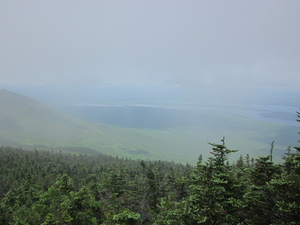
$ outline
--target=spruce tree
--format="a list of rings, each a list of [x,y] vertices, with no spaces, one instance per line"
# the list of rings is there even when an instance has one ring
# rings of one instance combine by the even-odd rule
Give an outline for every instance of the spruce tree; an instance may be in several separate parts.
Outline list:
[[[222,138],[223,144],[208,143],[212,146],[212,157],[204,164],[198,163],[197,167],[195,171],[190,189],[191,195],[190,194],[191,207],[193,210],[193,217],[196,223],[211,224],[227,224],[238,223],[240,220],[236,214],[237,210],[238,200],[240,194],[238,186],[238,180],[233,176],[232,169],[227,163],[229,153],[237,152],[235,150],[231,150],[226,147],[223,139]]]
[[[286,156],[283,157],[284,161],[283,168],[284,170],[278,178],[271,181],[270,184],[273,194],[276,198],[275,200],[277,208],[277,215],[278,221],[282,224],[299,224],[300,218],[300,145],[295,147],[296,152],[292,152],[290,146],[287,150]],[[300,112],[297,112],[297,121],[300,122]]]

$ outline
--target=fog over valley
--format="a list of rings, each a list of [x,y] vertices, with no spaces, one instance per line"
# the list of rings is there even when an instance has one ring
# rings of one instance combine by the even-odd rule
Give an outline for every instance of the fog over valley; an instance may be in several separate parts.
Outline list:
[[[2,92],[2,106],[0,114],[1,143],[30,148],[39,147],[47,149],[82,148],[115,156],[188,162],[195,162],[200,154],[209,157],[210,147],[207,142],[219,142],[225,135],[228,148],[239,149],[239,154],[264,155],[269,154],[271,142],[275,141],[274,157],[279,160],[286,147],[297,145],[298,126],[295,112],[299,110],[300,82],[300,28],[300,1],[265,0],[261,1],[168,1],[80,1],[30,1],[9,1],[0,6],[0,30],[2,35],[0,42],[0,89],[7,90]],[[33,101],[27,106],[17,104],[25,96]],[[33,113],[16,113],[17,109],[22,112],[24,108]]]
[[[0,224],[129,224],[133,225],[254,224],[299,224],[300,216],[300,0],[62,0],[7,0],[0,3]]]
[[[291,95],[288,102],[272,101],[260,99],[256,104],[252,102],[232,101],[214,102],[214,98],[207,96],[205,102],[188,102],[185,95],[181,92],[171,90],[152,91],[144,91],[133,89],[132,93],[138,94],[136,98],[129,93],[130,88],[126,87],[123,93],[121,87],[107,88],[85,92],[66,92],[64,96],[62,90],[51,94],[52,90],[31,89],[31,90],[21,88],[14,90],[25,93],[40,102],[48,105],[50,114],[41,113],[41,109],[27,105],[33,113],[22,115],[23,108],[16,103],[12,110],[19,112],[14,118],[23,123],[16,122],[12,123],[23,128],[12,132],[12,137],[8,138],[5,126],[2,124],[2,132],[6,133],[1,139],[4,144],[11,143],[5,139],[13,138],[16,146],[20,145],[28,148],[39,147],[45,149],[65,149],[70,146],[69,151],[77,151],[75,147],[87,148],[86,153],[103,152],[107,154],[142,159],[155,159],[172,160],[180,162],[195,162],[201,153],[205,159],[210,156],[208,142],[220,142],[221,138],[225,135],[227,145],[239,150],[240,154],[257,156],[269,153],[271,141],[275,141],[274,159],[279,160],[287,147],[297,145],[298,131],[295,112],[299,109],[293,103],[295,98]],[[6,109],[5,102],[15,102],[18,97],[3,102],[2,109]],[[49,124],[48,120],[61,121]],[[16,126],[8,123],[6,126],[14,128]],[[88,124],[78,121],[77,119],[88,122]],[[6,115],[5,110],[1,115]],[[57,112],[53,116],[52,111]],[[16,138],[20,135],[20,141]],[[238,158],[237,154],[233,159]],[[35,130],[40,132],[35,134]]]

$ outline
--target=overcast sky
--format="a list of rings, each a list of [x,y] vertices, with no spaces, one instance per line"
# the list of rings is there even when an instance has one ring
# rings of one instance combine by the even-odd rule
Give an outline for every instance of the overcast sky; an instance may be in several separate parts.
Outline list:
[[[0,8],[0,86],[107,86],[111,85],[134,86],[208,87],[214,85],[220,85],[244,87],[259,86],[279,86],[300,88],[300,0],[294,0],[221,0],[217,1],[209,0],[87,0],[42,0],[1,0]]]

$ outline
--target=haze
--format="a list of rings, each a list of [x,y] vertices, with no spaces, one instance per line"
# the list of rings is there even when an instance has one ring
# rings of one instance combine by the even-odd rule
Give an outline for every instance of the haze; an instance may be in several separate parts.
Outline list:
[[[148,134],[157,128],[160,135],[170,134],[174,139],[165,139],[157,150],[177,141],[177,137],[186,138],[184,143],[194,143],[190,148],[190,157],[198,156],[199,145],[206,146],[208,141],[214,141],[226,134],[234,147],[244,149],[244,153],[264,150],[268,151],[270,142],[275,140],[281,150],[297,142],[297,125],[295,111],[299,108],[300,85],[300,4],[298,0],[281,1],[277,0],[247,1],[183,1],[179,0],[123,1],[75,1],[18,1],[1,1],[0,14],[0,87],[35,99],[52,106],[57,106],[86,120],[124,127],[143,129]]]
[[[0,54],[0,83],[1,87],[31,86],[35,87],[90,86],[117,86],[184,87],[200,89],[204,87],[229,89],[236,88],[240,91],[248,87],[275,86],[294,88],[300,88],[300,47],[299,43],[300,33],[300,2],[271,0],[252,1],[130,1],[18,1],[2,1],[0,9],[0,27],[1,31]]]

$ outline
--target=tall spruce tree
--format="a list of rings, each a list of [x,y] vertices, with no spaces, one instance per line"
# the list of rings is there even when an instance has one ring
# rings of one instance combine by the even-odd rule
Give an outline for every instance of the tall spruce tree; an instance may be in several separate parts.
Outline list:
[[[220,144],[209,143],[212,147],[212,158],[211,156],[206,164],[198,163],[197,167],[195,170],[190,190],[191,194],[190,197],[191,205],[194,210],[194,217],[197,223],[210,224],[227,224],[238,223],[240,219],[236,214],[238,212],[237,207],[237,202],[240,194],[238,180],[233,176],[232,169],[227,163],[229,153],[232,153],[237,151],[226,148],[223,137],[222,142],[224,143]]]
[[[300,218],[300,145],[295,147],[296,152],[292,152],[290,146],[287,150],[287,153],[285,157],[283,157],[284,161],[283,168],[284,170],[277,179],[271,180],[270,184],[273,195],[276,196],[275,202],[277,207],[277,220],[278,224],[299,224]],[[297,121],[300,122],[300,112],[297,112]]]

